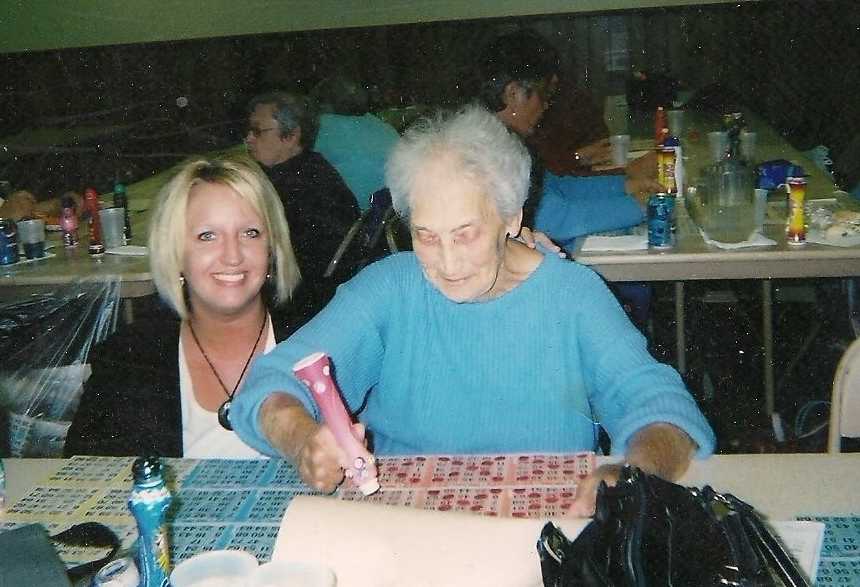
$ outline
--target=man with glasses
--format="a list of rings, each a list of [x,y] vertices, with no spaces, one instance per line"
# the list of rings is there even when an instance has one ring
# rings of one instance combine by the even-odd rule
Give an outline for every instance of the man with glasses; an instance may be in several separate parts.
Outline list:
[[[245,140],[250,155],[259,162],[276,189],[284,205],[294,250],[300,270],[302,280],[291,305],[298,313],[295,317],[296,327],[317,313],[332,296],[337,285],[333,279],[323,277],[325,270],[347,232],[359,215],[356,199],[334,167],[318,153],[312,150],[319,126],[316,112],[307,98],[287,92],[273,92],[255,97],[249,104],[248,127]]]

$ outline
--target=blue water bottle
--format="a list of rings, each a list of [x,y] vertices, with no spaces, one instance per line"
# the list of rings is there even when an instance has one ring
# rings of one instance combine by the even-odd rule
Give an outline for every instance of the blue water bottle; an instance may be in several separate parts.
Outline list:
[[[138,528],[138,543],[137,564],[140,575],[139,587],[167,587],[169,583],[170,568],[168,538],[165,518],[171,499],[171,495],[165,484],[161,462],[157,457],[142,457],[135,460],[132,468],[133,478],[133,487],[128,503],[130,509],[136,520]]]

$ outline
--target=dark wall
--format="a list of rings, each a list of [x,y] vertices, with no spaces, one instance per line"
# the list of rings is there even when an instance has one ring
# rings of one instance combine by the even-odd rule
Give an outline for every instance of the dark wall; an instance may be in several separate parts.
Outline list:
[[[91,184],[103,190],[119,175],[132,182],[194,153],[238,143],[247,99],[263,90],[294,87],[303,91],[334,70],[343,70],[373,86],[377,108],[418,104],[450,106],[466,101],[473,92],[470,77],[474,57],[491,37],[521,26],[537,29],[560,49],[565,72],[600,95],[612,92],[619,72],[607,72],[607,52],[613,38],[623,37],[628,68],[659,71],[685,82],[692,89],[716,86],[764,115],[801,149],[827,144],[845,181],[857,182],[860,76],[860,3],[798,0],[624,12],[472,21],[267,35],[5,55],[0,58],[3,90],[0,94],[0,142],[7,144],[0,154],[0,178],[43,195]]]

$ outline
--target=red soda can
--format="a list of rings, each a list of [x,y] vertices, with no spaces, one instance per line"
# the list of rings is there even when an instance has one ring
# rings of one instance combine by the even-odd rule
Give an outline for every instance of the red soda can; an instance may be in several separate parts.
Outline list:
[[[805,205],[805,194],[807,182],[805,178],[801,177],[789,177],[786,181],[786,187],[788,195],[788,222],[786,230],[788,244],[797,245],[805,244],[806,240],[806,224],[804,207]]]

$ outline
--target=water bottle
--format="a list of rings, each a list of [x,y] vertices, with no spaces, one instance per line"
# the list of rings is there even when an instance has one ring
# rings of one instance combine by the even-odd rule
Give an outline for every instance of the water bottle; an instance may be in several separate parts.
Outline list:
[[[140,575],[139,587],[168,587],[170,571],[168,537],[166,525],[166,512],[171,501],[171,495],[164,482],[162,465],[158,457],[139,457],[132,466],[133,480],[133,488],[128,502],[129,508],[137,523],[138,531],[138,542],[137,565]]]
[[[124,233],[125,241],[129,242],[132,236],[131,224],[130,223],[128,205],[127,189],[125,184],[117,181],[114,186],[113,197],[114,207],[124,208]]]

